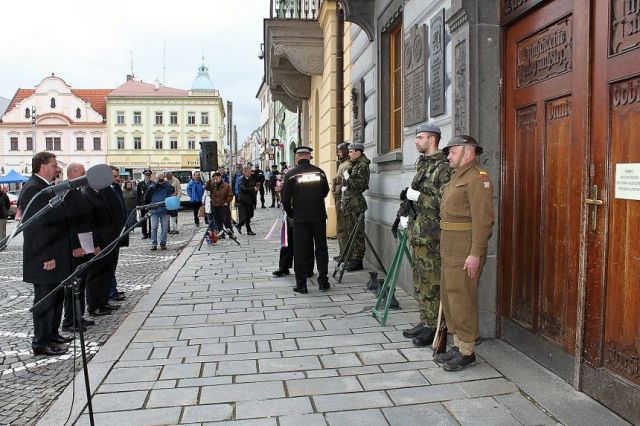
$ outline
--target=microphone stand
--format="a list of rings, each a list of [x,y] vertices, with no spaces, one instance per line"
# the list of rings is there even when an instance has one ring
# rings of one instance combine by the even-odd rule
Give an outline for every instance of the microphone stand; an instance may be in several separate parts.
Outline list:
[[[84,375],[85,389],[90,422],[91,426],[94,426],[94,420],[92,402],[92,398],[89,380],[88,365],[85,351],[84,326],[82,318],[79,314],[81,312],[80,307],[80,283],[82,279],[82,274],[93,264],[104,258],[115,249],[121,240],[125,237],[136,227],[153,214],[150,210],[135,224],[128,228],[124,229],[118,237],[117,237],[98,254],[88,261],[79,266],[55,288],[30,308],[29,311],[32,312],[47,299],[55,293],[68,286],[72,287],[74,314],[77,312],[77,321],[73,324],[78,327],[81,352],[81,356]]]

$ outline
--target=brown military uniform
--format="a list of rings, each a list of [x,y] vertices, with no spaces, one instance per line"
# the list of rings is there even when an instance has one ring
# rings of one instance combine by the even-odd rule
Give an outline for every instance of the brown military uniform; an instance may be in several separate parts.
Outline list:
[[[456,170],[455,174],[444,190],[441,203],[441,225],[440,250],[442,262],[441,279],[441,300],[449,331],[454,334],[454,345],[458,347],[463,355],[469,355],[474,352],[475,341],[479,336],[478,313],[478,283],[486,257],[488,241],[491,235],[493,222],[492,185],[487,173],[481,169],[475,160]],[[475,277],[470,279],[463,267],[468,255],[478,256],[480,260],[480,268]]]

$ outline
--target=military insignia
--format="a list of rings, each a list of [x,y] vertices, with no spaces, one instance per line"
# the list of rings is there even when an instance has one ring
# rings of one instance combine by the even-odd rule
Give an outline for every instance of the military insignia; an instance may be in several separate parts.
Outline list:
[[[482,170],[480,170],[479,173],[481,175],[487,175],[487,172]]]
[[[489,189],[490,187],[490,183],[489,181],[485,181],[483,184],[483,185],[485,189]]]

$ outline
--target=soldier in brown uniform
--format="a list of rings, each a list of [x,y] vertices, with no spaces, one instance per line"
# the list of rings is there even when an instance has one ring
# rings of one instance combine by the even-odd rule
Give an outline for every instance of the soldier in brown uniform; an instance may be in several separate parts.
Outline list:
[[[486,172],[480,168],[475,157],[483,152],[474,138],[462,134],[453,138],[443,150],[455,172],[443,193],[440,212],[441,222],[440,252],[442,261],[441,280],[441,300],[449,331],[454,334],[454,346],[447,352],[435,355],[433,359],[449,372],[461,370],[475,362],[474,346],[479,335],[478,314],[478,283],[486,257],[488,241],[491,235],[493,222],[492,184]]]

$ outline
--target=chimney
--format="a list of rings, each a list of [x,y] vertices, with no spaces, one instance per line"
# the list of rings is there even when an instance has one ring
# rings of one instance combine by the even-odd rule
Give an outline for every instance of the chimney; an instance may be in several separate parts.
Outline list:
[[[157,92],[158,89],[159,91],[160,85],[159,79],[156,79],[155,82],[154,88]]]
[[[129,81],[133,80],[134,76],[131,74],[127,74],[127,81]]]

